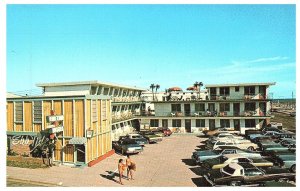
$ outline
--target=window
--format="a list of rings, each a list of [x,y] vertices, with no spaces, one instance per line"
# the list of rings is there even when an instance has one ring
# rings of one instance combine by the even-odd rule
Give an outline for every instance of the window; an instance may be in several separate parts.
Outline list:
[[[167,128],[168,126],[168,120],[166,119],[162,119],[162,127]]]
[[[195,104],[195,111],[197,112],[201,111],[205,111],[205,104],[203,103],[197,103],[199,104]]]
[[[107,118],[107,113],[106,100],[102,100],[101,103],[102,101],[101,106],[101,116],[102,120],[106,120]]]
[[[42,101],[34,101],[33,104],[33,123],[42,123]]]
[[[244,89],[244,94],[247,95],[254,95],[255,93],[255,86],[245,86]]]
[[[205,127],[205,119],[196,119],[196,127]]]
[[[230,111],[230,104],[228,103],[220,103],[220,112],[229,111]]]
[[[181,112],[181,104],[172,104],[171,107],[171,111],[174,112]]]
[[[173,120],[172,121],[172,126],[175,127],[181,127],[181,120],[179,119],[175,119]]]
[[[112,112],[115,112],[117,110],[117,106],[113,106],[112,108]]]
[[[229,96],[230,95],[230,91],[229,87],[220,87],[220,95],[225,96]]]
[[[235,92],[239,92],[239,87],[235,87]]]
[[[245,103],[245,111],[255,111],[255,105],[257,104],[253,103]]]
[[[23,102],[21,101],[17,101],[19,102],[15,102],[15,122],[23,123]]]
[[[226,128],[230,127],[230,120],[228,119],[220,119],[220,125],[222,128]]]
[[[245,127],[248,128],[252,127],[256,127],[255,119],[245,119]]]
[[[92,108],[92,122],[96,122],[98,120],[97,113],[97,100],[91,100]]]
[[[150,119],[150,126],[153,127],[158,127],[159,125],[159,120],[157,119]]]

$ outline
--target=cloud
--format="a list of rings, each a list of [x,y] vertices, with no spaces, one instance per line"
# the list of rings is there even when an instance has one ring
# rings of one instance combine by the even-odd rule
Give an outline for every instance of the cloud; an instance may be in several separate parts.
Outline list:
[[[278,56],[276,57],[272,57],[262,58],[258,58],[253,60],[241,61],[233,61],[233,63],[239,63],[243,64],[256,63],[267,62],[278,61],[287,60],[288,58],[289,57],[284,57]]]

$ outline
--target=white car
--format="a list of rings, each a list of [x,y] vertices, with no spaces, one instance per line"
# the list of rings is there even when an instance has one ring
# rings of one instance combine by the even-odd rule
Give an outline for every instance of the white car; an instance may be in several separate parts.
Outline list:
[[[255,150],[258,148],[258,145],[250,142],[239,141],[237,140],[232,140],[227,139],[227,140],[223,141],[225,140],[219,140],[214,143],[209,143],[205,146],[209,149],[216,149],[217,147],[224,146],[234,146],[240,149]]]

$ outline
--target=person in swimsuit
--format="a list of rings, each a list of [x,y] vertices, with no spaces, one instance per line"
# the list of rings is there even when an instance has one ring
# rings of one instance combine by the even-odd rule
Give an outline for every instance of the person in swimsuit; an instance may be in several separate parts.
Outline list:
[[[127,169],[127,174],[128,180],[134,180],[133,177],[133,171],[136,171],[136,166],[135,164],[130,157],[130,155],[127,155],[126,163]],[[129,179],[129,175],[130,173],[130,177]]]
[[[123,184],[122,180],[124,169],[125,171],[126,166],[127,165],[123,164],[123,159],[120,159],[118,164],[119,178],[119,182],[122,186]]]

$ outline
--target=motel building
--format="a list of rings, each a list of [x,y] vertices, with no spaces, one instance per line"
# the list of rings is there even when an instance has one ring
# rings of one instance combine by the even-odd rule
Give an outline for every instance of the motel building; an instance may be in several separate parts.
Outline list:
[[[153,112],[141,116],[141,128],[146,128],[167,127],[176,132],[187,133],[196,133],[205,130],[213,130],[220,127],[240,131],[243,135],[247,129],[258,129],[268,124],[271,117],[270,111],[271,107],[270,103],[271,99],[268,93],[269,87],[276,84],[274,83],[242,83],[238,84],[211,84],[205,86],[205,91],[199,91],[197,96],[188,92],[183,92],[183,91],[159,93],[156,99],[147,102]],[[149,101],[152,95],[149,92],[146,96]],[[169,99],[171,94],[172,94],[173,99]],[[177,99],[173,97],[177,95]]]
[[[43,89],[43,95],[39,96],[18,96],[11,94],[7,94],[7,128],[8,148],[21,154],[25,153],[30,154],[32,151],[32,144],[36,144],[37,140],[42,140],[46,138],[55,140],[55,148],[53,154],[53,161],[61,164],[80,165],[86,165],[91,166],[114,153],[112,146],[112,140],[116,140],[120,136],[132,132],[133,126],[138,125],[138,120],[134,115],[140,113],[140,108],[142,104],[140,97],[141,93],[144,89],[110,83],[95,81],[85,81],[81,82],[49,83],[36,84]]]

